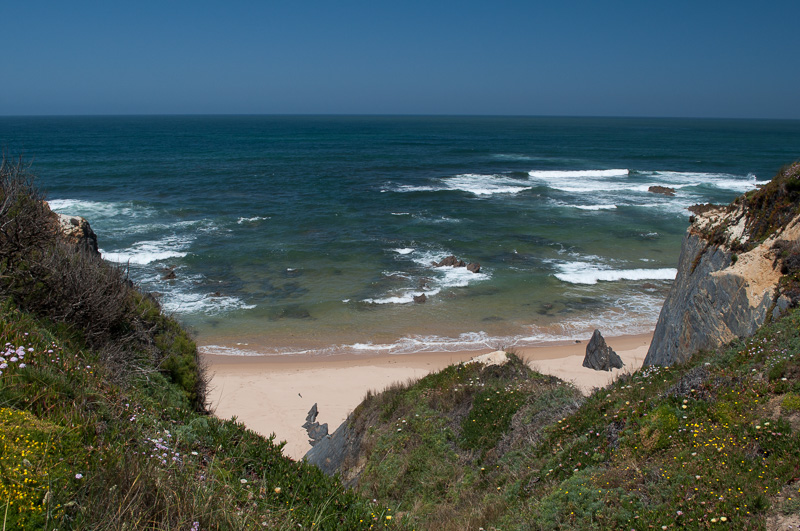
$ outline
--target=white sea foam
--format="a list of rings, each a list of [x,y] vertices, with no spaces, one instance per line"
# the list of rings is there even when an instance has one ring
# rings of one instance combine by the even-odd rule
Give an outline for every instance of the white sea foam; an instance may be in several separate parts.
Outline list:
[[[133,217],[137,218],[151,216],[154,212],[152,208],[140,206],[136,206],[131,203],[106,202],[72,199],[53,199],[48,201],[51,210],[64,214],[79,216],[86,218],[91,222],[101,220],[107,218],[114,218],[119,216],[126,217]]]
[[[433,218],[424,218],[426,221],[438,224],[445,223],[461,223],[462,220],[457,218],[453,218],[445,216]]]
[[[403,185],[396,189],[400,192],[429,192],[458,190],[480,196],[488,196],[498,194],[515,194],[533,188],[530,184],[507,176],[495,174],[490,175],[476,174],[463,174],[441,179],[438,184],[421,186]]]
[[[487,280],[490,276],[482,271],[478,273],[474,273],[465,267],[458,267],[442,266],[444,267],[434,268],[441,275],[439,282],[442,287],[466,287],[473,283]]]
[[[414,252],[414,248],[396,248],[398,249],[393,249],[393,251],[401,255],[406,255],[410,254]]]
[[[381,298],[368,298],[363,300],[364,303],[381,305],[388,304],[408,304],[414,302],[414,297],[423,294],[427,297],[431,297],[440,293],[441,289],[435,288],[436,289],[414,290],[406,290],[394,295]]]
[[[573,284],[592,285],[600,281],[611,282],[626,280],[674,280],[678,269],[670,268],[648,269],[613,269],[607,266],[586,262],[567,262],[557,266],[561,271],[553,275],[561,281]]]
[[[660,210],[672,214],[683,216],[688,216],[687,208],[696,202],[694,201],[685,201],[667,200],[659,203],[638,203],[632,206],[639,208],[650,208]]]
[[[102,257],[109,261],[119,263],[128,263],[138,265],[145,265],[153,262],[167,260],[173,258],[181,258],[187,255],[188,251],[184,250],[192,243],[193,238],[173,236],[169,236],[161,240],[139,242],[126,249],[114,251],[108,251],[100,250]]]
[[[237,220],[237,224],[252,223],[271,219],[271,217],[267,216],[253,216],[255,217],[244,218],[246,217],[241,217]]]
[[[498,175],[464,174],[444,179],[443,182],[448,189],[459,190],[471,193],[475,195],[514,194],[533,188],[520,182],[519,180]]]
[[[586,193],[643,192],[647,191],[649,185],[634,181],[628,181],[629,169],[612,169],[610,170],[576,170],[554,171],[539,171],[535,170],[528,173],[531,180],[540,182],[552,189],[565,192],[581,194]]]
[[[357,343],[349,346],[349,348],[358,351],[384,351],[392,349],[392,345],[384,344],[362,343]]]
[[[612,210],[618,207],[615,205],[565,205],[567,206],[583,210],[595,211],[602,210]]]
[[[218,315],[237,310],[253,309],[256,306],[247,304],[239,298],[230,296],[214,296],[207,294],[194,293],[188,292],[174,291],[164,298],[162,305],[165,310],[170,313],[193,314]]]
[[[575,194],[596,193],[617,195],[625,192],[642,193],[649,192],[650,186],[667,186],[686,196],[687,192],[692,195],[691,189],[701,186],[708,186],[741,193],[755,188],[769,181],[758,181],[755,176],[749,175],[745,177],[722,173],[662,171],[639,171],[632,174],[628,169],[617,169],[615,170],[600,170],[530,171],[529,175],[531,179],[545,183],[551,189]]]
[[[426,336],[412,336],[401,338],[390,347],[389,354],[405,354],[429,351],[450,352],[469,350],[477,350],[489,348],[497,350],[503,346],[503,339],[493,337],[482,331],[463,333],[456,337],[449,337],[432,335]]]
[[[226,356],[259,356],[264,354],[255,350],[219,345],[215,345],[210,345],[198,346],[198,350],[203,354],[219,355]]]
[[[730,190],[737,192],[742,193],[752,190],[758,187],[769,183],[771,181],[741,180],[725,179],[717,181],[711,183],[714,187]]]
[[[199,232],[214,232],[220,229],[212,220],[203,219],[197,220],[188,220],[172,223],[163,222],[153,223],[142,222],[141,220],[137,219],[133,221],[125,221],[123,216],[121,215],[104,221],[108,225],[114,224],[108,228],[103,233],[115,232],[121,235],[132,236],[139,234],[150,234],[156,232],[164,231],[171,232],[176,228],[192,230],[196,230]]]
[[[770,181],[758,181],[755,175],[739,176],[723,173],[689,172],[661,171],[656,171],[651,174],[659,180],[657,184],[666,185],[677,189],[700,186],[704,185],[737,192],[742,193],[756,188],[757,186],[766,184]]]
[[[541,179],[553,180],[558,179],[565,179],[592,177],[615,177],[626,176],[630,173],[628,169],[608,169],[606,170],[533,170],[528,172],[530,177]]]
[[[365,298],[361,301],[370,304],[409,304],[414,302],[414,297],[424,294],[428,298],[437,296],[443,289],[466,287],[473,283],[488,280],[492,276],[485,270],[475,274],[464,267],[453,267],[447,266],[437,267],[433,266],[433,262],[438,262],[451,254],[446,252],[421,251],[413,250],[413,253],[399,253],[409,249],[394,249],[400,255],[399,260],[407,256],[425,271],[425,285],[421,288],[407,288],[393,291],[382,297]],[[383,276],[405,278],[413,285],[419,285],[420,278],[406,271],[385,271]]]
[[[432,192],[446,190],[446,187],[436,186],[421,186],[405,185],[401,185],[396,188],[396,192]],[[389,191],[388,189],[384,191]]]
[[[120,252],[106,252],[100,249],[101,256],[106,260],[117,263],[127,263],[141,265],[145,265],[157,261],[166,260],[172,258],[180,258],[186,256],[187,252],[147,250],[143,248]]]
[[[650,184],[609,182],[598,180],[581,179],[573,181],[560,181],[547,183],[550,188],[561,191],[579,194],[601,192],[607,193],[614,192],[648,192]]]
[[[178,222],[167,226],[170,227],[176,227],[196,230],[199,232],[214,232],[220,229],[218,225],[213,220],[207,219],[198,219],[196,220],[187,220]],[[230,230],[226,231],[230,233]]]

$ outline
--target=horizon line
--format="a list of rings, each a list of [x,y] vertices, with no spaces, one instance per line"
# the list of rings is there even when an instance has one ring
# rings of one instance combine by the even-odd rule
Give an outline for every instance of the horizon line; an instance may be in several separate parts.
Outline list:
[[[128,118],[141,117],[289,117],[387,117],[397,118],[410,117],[471,118],[553,118],[586,119],[638,119],[713,120],[785,121],[800,121],[800,118],[748,117],[708,116],[688,116],[630,115],[612,115],[524,114],[493,114],[485,113],[467,114],[445,113],[91,113],[65,114],[0,114],[0,118],[103,118],[124,117]]]

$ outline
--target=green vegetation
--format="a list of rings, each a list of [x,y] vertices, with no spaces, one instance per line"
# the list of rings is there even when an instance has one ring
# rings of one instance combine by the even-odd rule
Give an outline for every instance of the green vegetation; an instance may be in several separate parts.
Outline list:
[[[505,497],[511,492],[523,495],[518,477],[522,472],[510,457],[522,455],[538,437],[541,426],[553,423],[575,409],[583,399],[577,390],[555,378],[540,375],[531,370],[525,362],[512,354],[507,365],[485,367],[478,363],[454,365],[411,384],[394,387],[381,394],[368,396],[350,418],[355,431],[363,434],[361,455],[366,461],[351,464],[355,470],[344,471],[345,478],[359,475],[359,487],[365,495],[399,505],[405,520],[418,528],[475,529],[498,518],[506,507]]]
[[[748,224],[751,235],[751,241],[760,242],[776,232],[780,228],[785,227],[790,220],[800,212],[800,161],[781,169],[775,177],[762,188],[747,193],[740,199],[747,210]]]
[[[314,467],[283,457],[281,445],[247,430],[236,421],[222,421],[206,414],[206,377],[194,343],[177,322],[162,313],[156,300],[137,291],[127,280],[123,271],[106,265],[101,259],[58,238],[50,210],[42,203],[24,166],[3,161],[0,167],[0,477],[0,529],[354,529],[399,527],[390,509],[349,491]]]
[[[790,515],[800,518],[800,311],[796,309],[751,337],[713,352],[700,353],[687,364],[671,368],[648,367],[582,399],[572,387],[535,373],[514,357],[506,368],[458,365],[391,392],[392,409],[385,409],[385,396],[370,397],[357,411],[353,422],[366,428],[360,488],[364,493],[395,504],[418,529],[621,529],[674,528],[701,529],[725,524],[735,529],[763,529]]]

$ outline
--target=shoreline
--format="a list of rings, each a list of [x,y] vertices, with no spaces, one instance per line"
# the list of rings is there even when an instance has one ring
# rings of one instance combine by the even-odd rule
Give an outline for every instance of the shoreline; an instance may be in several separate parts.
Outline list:
[[[246,356],[201,354],[211,376],[209,397],[213,414],[224,419],[235,417],[247,427],[267,437],[274,432],[276,442],[285,441],[284,454],[294,459],[300,459],[310,447],[307,435],[302,426],[311,407],[317,402],[319,411],[318,422],[328,424],[329,432],[333,432],[362,400],[369,390],[379,392],[392,384],[421,378],[430,373],[492,351],[491,349],[453,352],[424,352],[409,354],[363,353],[345,353],[333,355],[280,355]],[[580,342],[556,342],[539,346],[509,349],[525,360],[536,371],[574,383],[585,395],[594,387],[603,387],[622,374],[635,371],[641,366],[652,338],[651,333],[608,337],[607,342],[620,356],[625,364],[624,368],[610,371],[595,371],[581,366],[589,338]]]

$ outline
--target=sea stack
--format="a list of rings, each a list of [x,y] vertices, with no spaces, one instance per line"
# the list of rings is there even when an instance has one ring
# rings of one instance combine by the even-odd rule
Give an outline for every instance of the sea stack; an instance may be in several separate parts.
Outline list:
[[[618,354],[608,346],[599,330],[595,329],[591,339],[588,344],[586,350],[585,358],[582,366],[596,370],[610,371],[613,368],[622,368],[624,364]]]

